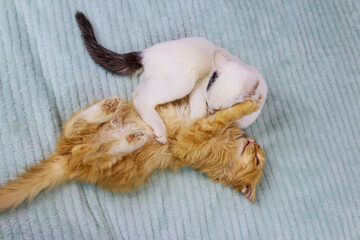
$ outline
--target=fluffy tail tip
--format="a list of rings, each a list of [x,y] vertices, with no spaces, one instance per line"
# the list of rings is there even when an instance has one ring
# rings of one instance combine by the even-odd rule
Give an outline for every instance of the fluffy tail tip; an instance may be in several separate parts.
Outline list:
[[[83,12],[77,11],[75,15],[75,18],[78,20],[84,19],[85,18],[86,20],[85,14],[84,16]]]

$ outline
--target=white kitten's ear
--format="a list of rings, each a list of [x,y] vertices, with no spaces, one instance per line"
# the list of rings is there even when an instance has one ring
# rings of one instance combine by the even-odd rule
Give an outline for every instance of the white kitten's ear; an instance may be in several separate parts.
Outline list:
[[[213,58],[213,64],[215,69],[219,69],[222,66],[229,62],[229,61],[225,56],[220,50],[216,50],[218,51],[215,51]]]

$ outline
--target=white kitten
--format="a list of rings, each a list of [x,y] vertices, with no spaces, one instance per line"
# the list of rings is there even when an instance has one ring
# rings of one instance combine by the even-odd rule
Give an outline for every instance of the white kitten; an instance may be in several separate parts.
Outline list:
[[[83,13],[77,12],[76,18],[82,32],[82,36],[87,49],[94,61],[106,69],[116,74],[123,75],[133,74],[143,70],[141,77],[141,82],[133,94],[133,100],[135,108],[144,121],[148,123],[153,129],[158,141],[162,143],[166,143],[166,126],[155,109],[156,106],[182,98],[189,94],[190,111],[191,117],[196,118],[206,115],[208,111],[213,112],[220,109],[226,108],[248,99],[256,99],[261,95],[265,100],[267,93],[267,86],[264,79],[257,69],[244,63],[224,49],[220,48],[204,38],[194,37],[159,43],[140,52],[132,52],[124,54],[115,53],[101,46],[96,39],[91,25]],[[260,113],[261,109],[239,121],[240,127],[244,128],[250,125]]]

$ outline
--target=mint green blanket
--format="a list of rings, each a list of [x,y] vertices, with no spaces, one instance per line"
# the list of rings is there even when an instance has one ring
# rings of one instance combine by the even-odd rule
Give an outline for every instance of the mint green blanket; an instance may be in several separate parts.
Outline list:
[[[110,0],[72,1],[40,0],[24,1],[0,0],[0,185],[12,179],[26,167],[38,162],[54,150],[56,139],[61,130],[61,126],[72,113],[94,100],[113,95],[129,98],[138,82],[138,78],[120,77],[108,73],[91,60],[83,45],[74,17],[75,11],[83,11],[92,22],[99,41],[108,48],[120,52],[140,50],[159,42],[191,36],[202,36],[225,48],[259,69],[266,77],[269,87],[269,95],[261,116],[247,131],[263,146],[267,155],[267,160],[255,203],[251,204],[241,195],[231,189],[210,181],[205,176],[187,168],[177,173],[159,171],[140,191],[129,194],[112,194],[92,185],[68,183],[50,192],[41,193],[31,204],[24,204],[12,212],[0,214],[0,239],[360,239],[360,6],[359,0],[328,1],[312,0],[202,0],[198,1],[168,0]]]

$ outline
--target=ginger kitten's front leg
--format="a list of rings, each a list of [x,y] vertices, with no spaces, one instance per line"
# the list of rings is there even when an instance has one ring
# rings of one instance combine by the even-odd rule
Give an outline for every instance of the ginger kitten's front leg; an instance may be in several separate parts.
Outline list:
[[[208,116],[195,121],[187,127],[183,128],[179,134],[178,139],[186,141],[191,140],[189,141],[193,142],[197,144],[206,141],[214,136],[221,134],[230,124],[241,118],[258,110],[261,103],[258,101],[253,101],[250,100],[237,104],[227,109],[221,110],[212,115]]]
[[[240,103],[236,104],[229,108],[223,109],[208,117],[204,118],[200,121],[196,123],[204,131],[209,131],[215,134],[217,134],[232,123],[258,110],[261,104],[261,99],[257,101],[250,100]]]
[[[225,126],[230,124],[250,114],[257,111],[259,109],[261,104],[262,98],[258,98],[260,99],[257,101],[250,100],[240,103],[236,104],[233,106],[229,108],[225,109],[223,109],[217,112],[212,116],[206,119],[205,121],[215,129],[221,129]]]

